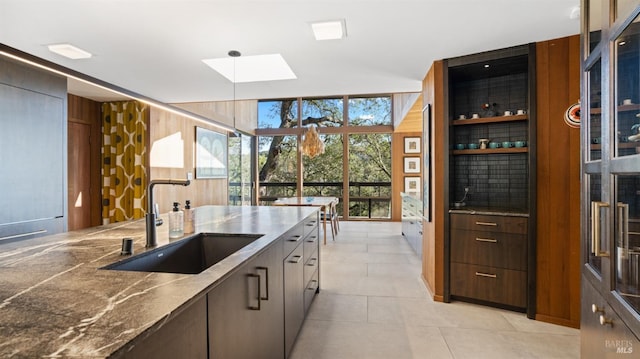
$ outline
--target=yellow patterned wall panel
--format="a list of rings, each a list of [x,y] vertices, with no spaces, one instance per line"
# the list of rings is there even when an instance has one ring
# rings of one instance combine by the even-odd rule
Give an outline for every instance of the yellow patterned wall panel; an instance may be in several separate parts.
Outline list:
[[[102,190],[103,204],[102,216],[104,224],[141,218],[146,214],[146,189],[147,185],[146,140],[148,132],[146,119],[148,108],[144,105],[134,101],[103,103],[102,108],[102,123],[103,143],[102,154],[103,162],[102,166],[103,186]]]

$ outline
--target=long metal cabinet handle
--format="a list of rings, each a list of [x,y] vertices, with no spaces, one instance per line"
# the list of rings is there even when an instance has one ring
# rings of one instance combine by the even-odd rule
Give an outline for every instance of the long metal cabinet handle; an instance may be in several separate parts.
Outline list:
[[[608,257],[609,253],[605,251],[600,251],[601,245],[601,219],[600,212],[601,208],[610,206],[607,202],[593,201],[591,204],[591,222],[591,247],[592,245],[591,251],[595,256],[602,257]]]
[[[475,240],[481,242],[497,243],[499,241],[496,239],[486,238],[482,238],[476,237]]]
[[[253,306],[249,304],[249,309],[252,310],[260,310],[261,308],[261,280],[259,275],[251,273],[250,273],[246,275],[250,278],[257,278],[258,282],[258,292],[257,301],[258,305],[257,306]],[[251,298],[249,298],[249,303],[251,303]]]
[[[629,251],[629,223],[628,219],[629,213],[629,205],[625,203],[617,202],[618,216],[617,224],[619,235],[622,240],[622,248],[623,246],[622,258],[626,259]]]
[[[485,226],[497,226],[498,224],[494,222],[486,222],[476,221],[475,223],[476,225]]]
[[[255,268],[257,269],[255,270],[264,270],[265,272],[265,284],[266,294],[263,298],[261,295],[260,299],[263,300],[269,300],[269,272],[268,267],[264,267],[260,266]]]
[[[492,274],[479,272],[475,272],[476,277],[477,276],[491,278],[497,278],[497,276],[496,274]]]

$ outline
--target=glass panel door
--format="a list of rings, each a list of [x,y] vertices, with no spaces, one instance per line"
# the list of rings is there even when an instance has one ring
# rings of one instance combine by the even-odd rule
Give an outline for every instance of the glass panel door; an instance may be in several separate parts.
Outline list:
[[[349,136],[349,208],[348,217],[353,218],[386,219],[391,218],[391,134],[355,134]],[[416,184],[420,183],[419,175],[413,178]]]
[[[238,133],[229,135],[229,160],[229,205],[252,205],[253,201],[253,154],[253,136]]]
[[[325,146],[325,153],[312,158],[303,155],[303,196],[330,196],[337,197],[339,201],[337,209],[338,213],[342,213],[341,210],[343,203],[343,178],[344,174],[343,167],[343,135],[319,135]]]
[[[617,175],[616,180],[616,219],[615,242],[615,289],[623,300],[627,302],[636,312],[640,314],[640,215],[640,175]]]
[[[601,107],[602,103],[601,84],[601,60],[599,59],[588,72],[589,76],[588,92],[589,98],[589,127],[590,151],[588,152],[590,161],[600,160],[602,157],[602,124],[602,111]]]
[[[640,55],[640,16],[617,37],[614,43],[616,74],[615,82],[616,86],[615,96],[616,100],[616,136],[615,157],[634,155],[640,151],[640,64],[638,60]]]

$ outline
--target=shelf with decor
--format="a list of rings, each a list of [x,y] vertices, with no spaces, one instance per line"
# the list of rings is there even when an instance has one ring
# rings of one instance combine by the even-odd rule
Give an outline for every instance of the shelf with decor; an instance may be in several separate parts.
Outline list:
[[[523,114],[519,115],[513,115],[499,116],[485,117],[466,119],[456,119],[452,121],[453,126],[468,125],[474,125],[490,123],[506,122],[517,121],[524,121],[528,120],[528,114]]]
[[[529,149],[526,147],[515,147],[513,148],[498,148],[492,149],[494,148],[480,149],[473,149],[453,150],[452,153],[454,155],[484,155],[499,154],[522,153],[528,153]]]
[[[535,62],[534,50],[528,45],[447,60],[448,85],[449,165],[447,184],[449,191],[449,223],[446,231],[450,255],[448,259],[449,278],[447,298],[465,300],[526,312],[531,319],[535,310],[530,304],[535,296],[533,282],[535,257],[530,257],[535,240],[534,229],[535,217],[531,199],[535,196],[531,182],[535,175],[532,157],[535,147],[535,114],[530,111],[535,108],[535,74],[530,65]],[[517,265],[512,265],[494,258],[518,258]],[[515,221],[510,215],[514,211],[526,216]],[[454,211],[461,206],[469,211],[462,213]],[[471,114],[480,116],[476,118],[464,118]],[[483,208],[483,215],[473,209]]]

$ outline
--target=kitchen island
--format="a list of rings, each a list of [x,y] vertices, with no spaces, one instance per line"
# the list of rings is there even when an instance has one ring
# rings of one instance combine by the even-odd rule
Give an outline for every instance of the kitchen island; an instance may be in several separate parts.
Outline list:
[[[186,274],[106,270],[100,268],[127,258],[120,255],[122,238],[133,238],[134,255],[145,252],[145,220],[139,220],[114,224],[39,238],[0,244],[0,357],[75,357],[90,358],[123,357],[137,349],[182,313],[197,307],[194,303],[203,303],[204,315],[212,311],[206,309],[206,296],[241,267],[277,242],[305,225],[316,231],[310,235],[317,241],[317,208],[303,207],[253,207],[205,206],[196,209],[196,232],[246,234],[261,234],[261,237],[199,274]],[[158,228],[158,247],[169,244],[166,217],[165,224]],[[207,336],[206,318],[203,336]],[[287,256],[280,248],[279,256]],[[182,334],[176,330],[175,336]]]

